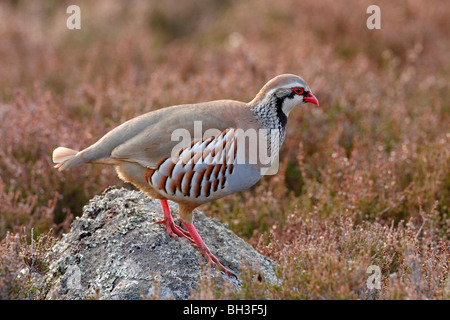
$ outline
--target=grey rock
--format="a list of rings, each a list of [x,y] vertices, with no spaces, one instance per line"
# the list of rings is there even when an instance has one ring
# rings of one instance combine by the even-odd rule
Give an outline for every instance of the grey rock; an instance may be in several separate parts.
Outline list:
[[[155,297],[163,299],[187,299],[191,294],[191,290],[196,288],[199,281],[207,272],[220,283],[227,282],[238,289],[242,281],[215,269],[205,268],[206,261],[187,239],[181,238],[174,239],[169,236],[163,225],[153,224],[157,221],[162,220],[163,216],[159,201],[151,198],[140,192],[110,187],[100,196],[96,196],[83,209],[83,215],[74,221],[69,232],[54,246],[53,251],[56,257],[50,266],[46,281],[49,285],[46,299],[138,299]],[[206,244],[221,262],[237,274],[244,262],[267,281],[276,283],[277,279],[274,270],[275,262],[260,254],[216,219],[206,217],[202,212],[196,210],[194,214],[194,225]],[[175,203],[168,201],[176,224],[178,222],[178,207]]]

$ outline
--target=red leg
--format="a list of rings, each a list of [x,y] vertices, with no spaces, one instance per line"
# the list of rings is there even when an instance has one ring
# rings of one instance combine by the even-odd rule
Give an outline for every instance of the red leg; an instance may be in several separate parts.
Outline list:
[[[215,265],[221,270],[225,272],[226,274],[234,276],[237,278],[236,274],[222,265],[218,259],[212,254],[196,230],[193,224],[189,224],[184,222],[182,222],[185,227],[189,232],[196,245],[196,246],[201,252],[203,254],[207,261],[214,265]]]
[[[178,236],[188,239],[190,242],[195,243],[195,241],[190,237],[189,233],[180,228],[179,226],[175,225],[169,208],[167,200],[160,200],[164,216],[164,220],[159,221],[154,223],[159,224],[163,224],[163,222],[166,226],[167,231],[171,237],[175,238]]]

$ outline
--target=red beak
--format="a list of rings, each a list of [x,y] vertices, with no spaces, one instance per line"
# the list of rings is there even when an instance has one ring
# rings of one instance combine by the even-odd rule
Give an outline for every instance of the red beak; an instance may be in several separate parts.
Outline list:
[[[319,106],[319,103],[316,97],[310,92],[308,92],[306,96],[303,99],[303,101],[311,103],[315,105]]]

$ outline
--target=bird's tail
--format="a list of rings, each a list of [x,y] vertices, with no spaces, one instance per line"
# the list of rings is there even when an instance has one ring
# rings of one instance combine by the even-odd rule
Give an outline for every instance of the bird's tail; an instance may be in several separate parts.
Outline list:
[[[55,164],[54,168],[58,168],[60,170],[66,169],[64,168],[75,166],[73,165],[69,165],[71,161],[70,160],[74,159],[78,153],[78,151],[69,148],[61,147],[57,147],[53,152],[52,159]]]
[[[63,147],[57,147],[53,152],[52,159],[55,164],[54,167],[61,171],[66,169],[71,168],[84,163],[106,164],[109,165],[116,165],[120,163],[120,160],[116,159],[112,159],[108,157],[99,157],[96,152],[89,152],[91,148],[86,149],[81,151],[77,151],[69,148]]]

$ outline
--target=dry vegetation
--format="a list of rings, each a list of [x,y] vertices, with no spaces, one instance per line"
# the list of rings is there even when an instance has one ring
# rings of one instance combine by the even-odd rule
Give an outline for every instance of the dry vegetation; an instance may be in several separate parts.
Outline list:
[[[205,206],[201,210],[220,219],[259,250],[279,263],[280,283],[275,285],[254,279],[249,270],[244,271],[242,291],[218,290],[209,278],[203,279],[193,298],[348,299],[449,299],[450,215],[450,67],[449,58],[450,2],[443,0],[430,4],[426,1],[297,1],[291,0],[229,1],[132,1],[106,1],[1,1],[0,8],[0,299],[39,298],[39,289],[30,284],[26,273],[20,272],[28,265],[43,273],[50,258],[49,247],[67,228],[88,200],[111,184],[121,185],[112,168],[91,165],[60,173],[52,168],[51,152],[58,145],[83,148],[123,121],[145,112],[170,105],[227,98],[250,101],[266,80],[280,73],[295,73],[304,77],[321,103],[321,108],[306,105],[292,112],[288,124],[287,138],[282,150],[282,170],[278,175],[265,178],[252,189]],[[82,12],[82,30],[72,32],[66,28],[66,9],[69,4],[80,4]],[[366,290],[368,265],[380,266],[382,274],[382,290]],[[366,8],[375,3],[381,7],[381,30],[368,30]]]

